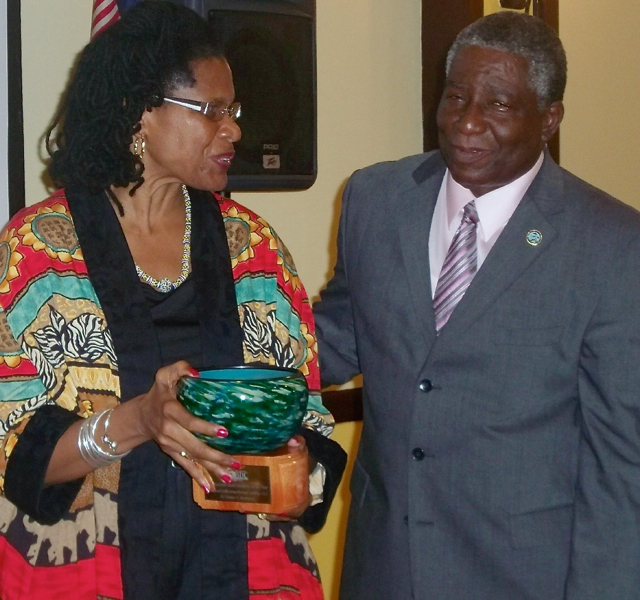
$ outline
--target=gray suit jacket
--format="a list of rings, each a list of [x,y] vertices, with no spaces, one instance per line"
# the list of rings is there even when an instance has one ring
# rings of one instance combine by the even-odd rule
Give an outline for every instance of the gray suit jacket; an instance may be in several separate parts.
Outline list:
[[[352,175],[344,194],[335,273],[315,308],[323,383],[340,383],[361,372],[364,378],[364,426],[351,484],[352,497],[343,570],[342,600],[638,600],[640,593],[640,214],[564,171],[546,155],[544,165],[440,335],[436,338],[429,277],[428,236],[436,197],[446,169],[439,152],[371,166]],[[541,243],[532,246],[525,238],[532,229],[542,233]]]

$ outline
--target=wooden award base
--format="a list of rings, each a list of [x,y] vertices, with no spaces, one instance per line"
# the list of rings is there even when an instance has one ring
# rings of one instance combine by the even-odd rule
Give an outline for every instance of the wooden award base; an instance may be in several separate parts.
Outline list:
[[[193,486],[193,496],[196,503],[203,508],[225,511],[238,511],[252,513],[284,514],[303,503],[308,498],[309,488],[308,455],[306,450],[291,450],[287,445],[272,452],[258,455],[243,455],[237,457],[243,469],[231,472],[233,480],[230,484],[216,483],[216,489],[208,494],[194,481]]]

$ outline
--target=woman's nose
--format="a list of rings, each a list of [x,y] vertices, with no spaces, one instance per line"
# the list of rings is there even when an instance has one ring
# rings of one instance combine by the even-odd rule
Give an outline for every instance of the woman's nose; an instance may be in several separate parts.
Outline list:
[[[223,137],[232,143],[236,143],[240,140],[242,135],[241,130],[238,123],[228,116],[223,117],[223,122],[217,134]]]

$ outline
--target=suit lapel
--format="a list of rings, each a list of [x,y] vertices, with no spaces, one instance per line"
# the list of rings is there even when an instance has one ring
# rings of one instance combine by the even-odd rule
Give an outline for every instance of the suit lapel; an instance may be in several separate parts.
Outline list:
[[[553,223],[555,215],[564,211],[562,201],[562,180],[560,170],[547,153],[542,168],[500,236],[457,307],[439,336],[439,340],[455,339],[472,325],[518,277],[522,275],[534,261],[551,247],[559,233]],[[540,232],[541,240],[536,244],[532,232]]]
[[[435,322],[432,304],[429,261],[429,246],[428,241],[432,218],[438,194],[446,168],[440,154],[434,152],[413,172],[411,183],[405,188],[399,190],[398,202],[394,204],[393,215],[396,221],[395,229],[398,235],[402,258],[406,273],[409,292],[416,316],[419,329],[423,332],[426,342],[431,343],[435,340]]]

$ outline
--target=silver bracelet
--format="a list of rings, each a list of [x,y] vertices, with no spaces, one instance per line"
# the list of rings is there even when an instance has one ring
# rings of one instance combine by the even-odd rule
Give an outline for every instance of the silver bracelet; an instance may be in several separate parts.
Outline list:
[[[113,407],[105,411],[107,416],[104,425],[104,429],[101,441],[110,448],[112,454],[117,456],[117,442],[111,440],[108,434],[108,426],[109,428],[111,414],[113,413]]]
[[[102,449],[96,441],[96,431],[101,420],[106,416],[105,429],[104,434],[111,443],[107,435],[106,428],[108,425],[108,419],[113,409],[109,409],[94,414],[83,422],[79,431],[77,444],[79,452],[83,459],[94,469],[106,466],[121,459],[129,453],[129,451],[122,453],[109,452]],[[110,449],[113,447],[110,443],[106,442]]]

